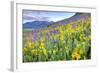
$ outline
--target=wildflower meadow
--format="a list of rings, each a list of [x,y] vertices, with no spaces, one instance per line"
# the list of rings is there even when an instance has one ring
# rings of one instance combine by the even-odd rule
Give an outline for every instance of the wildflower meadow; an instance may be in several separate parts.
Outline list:
[[[39,29],[29,30],[23,29],[23,46],[22,50],[23,56],[23,62],[38,62],[55,61],[60,61],[77,60],[84,60],[91,59],[91,18],[89,17],[86,19],[85,19],[73,21],[67,24],[52,26],[54,25],[50,26],[46,27],[47,28]]]

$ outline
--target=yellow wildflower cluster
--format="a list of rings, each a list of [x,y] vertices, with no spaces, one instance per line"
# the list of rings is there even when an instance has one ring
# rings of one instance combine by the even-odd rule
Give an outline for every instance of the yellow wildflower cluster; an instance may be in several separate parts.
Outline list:
[[[75,60],[80,60],[81,56],[81,55],[76,51],[72,53],[72,59]]]
[[[44,43],[42,41],[40,44],[40,48],[43,49],[44,47]]]
[[[76,21],[66,24],[66,23],[62,25],[56,26],[52,26],[52,25],[42,29],[38,30],[35,31],[35,35],[34,36],[33,34],[34,30],[30,31],[28,31],[28,32],[33,35],[32,36],[29,37],[28,36],[25,30],[24,34],[26,34],[24,38],[23,39],[23,62],[34,62],[49,61],[70,60],[81,60],[90,59],[91,57],[91,31],[90,22],[92,21],[82,21],[81,23],[81,19],[80,21]],[[27,40],[26,37],[27,37],[29,38]],[[33,37],[35,38],[32,38]]]
[[[26,47],[28,47],[30,49],[34,48],[34,42],[29,41],[29,42],[26,43]]]
[[[83,48],[78,49],[80,48],[75,48],[72,53],[72,59],[75,60],[80,60],[81,59],[83,54],[84,54],[84,52]]]

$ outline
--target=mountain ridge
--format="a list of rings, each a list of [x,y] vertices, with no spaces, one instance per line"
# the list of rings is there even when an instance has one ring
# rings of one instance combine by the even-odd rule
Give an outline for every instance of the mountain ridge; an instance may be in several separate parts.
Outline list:
[[[64,19],[60,21],[55,22],[51,21],[52,22],[44,21],[37,21],[27,22],[23,24],[23,27],[26,29],[36,29],[43,28],[51,26],[55,26],[56,27],[58,25],[62,25],[67,24],[74,21],[78,20],[82,20],[85,19],[85,20],[92,15],[89,13],[76,13],[76,14],[69,18]]]

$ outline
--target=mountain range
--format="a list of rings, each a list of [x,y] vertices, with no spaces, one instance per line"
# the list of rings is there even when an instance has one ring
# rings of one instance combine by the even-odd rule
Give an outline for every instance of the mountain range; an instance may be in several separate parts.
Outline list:
[[[69,18],[67,18],[63,20],[57,22],[49,21],[51,22],[47,21],[37,21],[27,22],[23,24],[23,28],[26,29],[37,29],[44,28],[50,26],[54,25],[52,26],[60,25],[67,24],[74,21],[79,20],[86,19],[92,15],[89,13],[76,13],[75,15]]]
[[[53,22],[52,20],[51,22],[45,21],[34,21],[30,22],[27,22],[23,24],[23,28],[31,28],[36,29],[43,28],[47,27],[47,26],[52,24]]]

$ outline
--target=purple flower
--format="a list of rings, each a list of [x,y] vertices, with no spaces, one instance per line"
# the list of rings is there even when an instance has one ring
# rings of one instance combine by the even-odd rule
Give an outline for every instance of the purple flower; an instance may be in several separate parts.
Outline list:
[[[39,39],[39,34],[38,36],[37,31],[33,31],[33,41],[38,41]]]
[[[46,34],[45,38],[48,39],[50,38],[50,35],[48,34]]]
[[[59,34],[59,31],[57,30],[55,30],[53,31],[54,35]]]

